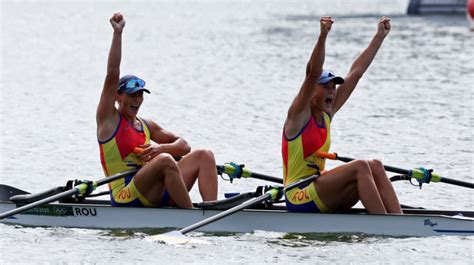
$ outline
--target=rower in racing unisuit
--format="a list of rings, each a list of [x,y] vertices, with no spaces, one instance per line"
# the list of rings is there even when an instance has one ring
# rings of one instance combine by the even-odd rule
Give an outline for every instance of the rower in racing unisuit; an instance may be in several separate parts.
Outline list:
[[[345,78],[340,77],[327,70],[323,70],[325,55],[325,43],[333,23],[332,17],[322,17],[320,21],[320,34],[315,47],[306,68],[306,76],[301,88],[290,106],[284,125],[282,140],[282,149],[284,177],[285,185],[314,174],[321,170],[321,175],[308,185],[288,191],[286,195],[286,203],[289,211],[308,212],[339,212],[348,210],[360,200],[370,214],[402,213],[397,196],[381,162],[377,160],[356,160],[329,170],[325,171],[325,159],[317,156],[317,151],[328,152],[331,143],[330,128],[334,116],[350,96],[360,79],[368,68],[391,28],[390,20],[384,16],[379,20],[376,32],[369,45],[355,60]]]
[[[122,37],[125,21],[121,13],[115,13],[110,20],[113,30],[112,42],[108,57],[107,72],[96,114],[97,126],[97,134],[100,147],[100,157],[104,173],[108,176],[135,168],[139,169],[137,173],[110,183],[109,188],[111,192],[111,204],[115,206],[142,206],[149,207],[167,205],[171,204],[181,208],[189,208],[193,207],[188,191],[192,188],[197,178],[199,185],[199,190],[203,201],[217,200],[217,175],[215,161],[212,151],[206,150],[192,150],[185,140],[173,133],[166,130],[153,120],[142,118],[137,116],[144,99],[144,92],[151,93],[145,86],[145,81],[134,75],[126,75],[120,78],[120,72]],[[134,152],[137,148],[144,150],[140,153]],[[178,162],[175,157],[182,157]]]

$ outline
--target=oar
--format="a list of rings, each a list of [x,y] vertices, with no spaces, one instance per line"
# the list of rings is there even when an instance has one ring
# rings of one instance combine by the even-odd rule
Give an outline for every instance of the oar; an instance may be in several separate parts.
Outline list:
[[[474,183],[473,183],[442,177],[437,174],[432,172],[432,170],[428,170],[423,168],[417,168],[410,170],[400,168],[386,165],[384,165],[385,170],[392,172],[401,174],[409,176],[415,178],[419,182],[420,186],[424,183],[437,182],[441,182],[454,185],[465,187],[473,189],[474,187]],[[345,162],[349,162],[355,160],[354,158],[344,157],[339,156],[337,153],[329,153],[318,151],[317,156],[333,160],[339,160]]]
[[[224,173],[228,175],[230,179],[231,183],[235,178],[242,178],[240,177],[249,178],[254,178],[273,182],[283,184],[283,180],[280,178],[275,177],[262,174],[258,173],[252,172],[244,167],[244,165],[240,165],[230,162],[232,163],[226,163],[223,165],[218,165],[216,166],[219,173]]]
[[[167,233],[153,236],[151,240],[157,240],[162,241],[168,243],[187,243],[191,241],[191,238],[186,237],[184,234],[188,233],[206,225],[208,225],[221,219],[229,216],[237,212],[250,207],[257,204],[267,201],[276,201],[287,191],[312,181],[320,175],[312,175],[312,176],[302,179],[293,183],[289,185],[285,188],[279,187],[273,187],[262,195],[256,198],[251,199],[239,205],[220,213],[200,221],[196,223],[186,227],[179,230],[175,230]]]
[[[86,183],[82,183],[69,190],[60,193],[43,199],[20,207],[11,210],[4,213],[0,214],[0,220],[11,216],[28,210],[48,203],[75,195],[89,193],[96,189],[97,187],[113,181],[124,177],[130,174],[137,172],[135,168],[134,170],[130,170],[126,171],[110,176],[101,179],[95,182],[91,181]]]

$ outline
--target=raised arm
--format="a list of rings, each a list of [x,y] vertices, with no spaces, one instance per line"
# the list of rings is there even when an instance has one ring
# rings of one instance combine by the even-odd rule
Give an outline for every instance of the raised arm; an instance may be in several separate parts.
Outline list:
[[[379,19],[377,31],[367,48],[359,55],[353,63],[349,72],[345,78],[345,82],[339,86],[333,106],[333,115],[342,107],[349,97],[355,88],[357,84],[372,62],[374,58],[382,44],[385,38],[390,31],[391,27],[390,23],[390,19],[383,17]]]
[[[292,137],[299,132],[308,120],[311,115],[310,104],[311,97],[317,84],[319,78],[323,70],[323,66],[325,57],[325,44],[327,36],[333,23],[332,17],[322,17],[320,20],[320,33],[315,48],[314,48],[306,68],[306,76],[299,92],[294,99],[288,111],[287,117],[285,121],[284,132],[287,137]]]
[[[122,32],[125,25],[125,21],[121,13],[116,13],[109,19],[114,31],[113,34],[112,42],[108,57],[107,71],[101,95],[96,114],[96,119],[98,127],[98,137],[104,139],[100,136],[108,137],[110,128],[115,129],[116,125],[116,119],[118,118],[117,111],[115,108],[115,102],[119,80],[120,72],[122,37]]]

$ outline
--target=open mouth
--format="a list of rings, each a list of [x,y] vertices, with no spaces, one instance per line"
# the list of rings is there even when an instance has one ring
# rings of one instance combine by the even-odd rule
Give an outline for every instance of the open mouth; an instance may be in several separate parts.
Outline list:
[[[333,96],[329,96],[325,99],[325,103],[328,105],[332,105],[333,101],[334,101],[334,97]]]
[[[138,110],[140,106],[141,105],[131,105],[131,109],[135,111],[139,111]]]

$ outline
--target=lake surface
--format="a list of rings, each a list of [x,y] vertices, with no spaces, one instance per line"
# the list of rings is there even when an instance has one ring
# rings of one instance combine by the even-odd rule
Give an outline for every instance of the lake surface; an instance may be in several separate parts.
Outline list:
[[[185,138],[193,148],[213,149],[218,164],[235,161],[256,172],[281,177],[282,167],[280,148],[282,128],[286,113],[304,78],[306,64],[318,34],[320,16],[331,15],[335,21],[328,40],[325,67],[343,76],[347,73],[354,59],[367,45],[375,32],[378,18],[385,14],[392,18],[392,29],[371,66],[350,99],[333,120],[332,150],[343,156],[382,159],[386,164],[405,168],[427,167],[446,177],[474,182],[474,146],[473,136],[474,114],[473,83],[474,77],[474,33],[469,31],[465,16],[405,16],[407,1],[370,0],[258,1],[74,1],[1,1],[1,19],[0,182],[32,192],[39,192],[77,178],[99,179],[103,177],[96,138],[95,111],[105,75],[107,55],[113,31],[108,20],[115,11],[122,11],[127,22],[123,36],[122,73],[136,74],[145,79],[152,94],[147,95],[140,111],[142,116],[152,118],[165,128]],[[224,236],[196,233],[190,235],[209,241],[210,245],[171,246],[147,241],[148,234],[139,232],[56,228],[29,228],[0,224],[0,260],[2,264],[25,263],[142,263],[163,264],[167,262],[212,264],[283,263],[442,263],[467,264],[473,262],[474,240],[468,237],[394,238],[355,236],[340,236],[308,238],[262,231]],[[465,188],[435,183],[425,185],[421,190],[404,181],[393,184],[402,204],[428,208],[473,210],[473,192]],[[231,183],[219,180],[219,197],[228,192],[244,192],[269,183],[248,178]],[[194,188],[191,193],[194,202],[202,200]],[[328,168],[341,162],[328,161]]]

